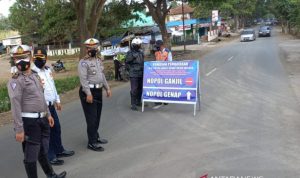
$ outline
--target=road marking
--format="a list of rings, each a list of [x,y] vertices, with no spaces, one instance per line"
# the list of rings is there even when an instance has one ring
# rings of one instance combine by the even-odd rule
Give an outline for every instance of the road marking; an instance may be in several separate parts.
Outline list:
[[[232,57],[231,57],[226,61],[231,61],[233,59],[233,55]]]
[[[212,69],[210,72],[209,71],[206,75],[207,77],[217,70],[217,68]]]

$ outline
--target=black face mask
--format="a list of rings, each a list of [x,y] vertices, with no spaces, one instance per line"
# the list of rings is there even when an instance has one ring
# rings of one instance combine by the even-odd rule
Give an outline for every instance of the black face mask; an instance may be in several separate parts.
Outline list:
[[[134,51],[139,51],[140,49],[140,45],[133,45],[132,47]]]
[[[44,59],[36,59],[34,62],[34,63],[36,66],[36,67],[40,68],[40,69],[44,67],[46,63],[46,60]]]
[[[96,49],[92,49],[91,51],[90,49],[88,53],[90,57],[95,57],[97,53],[97,50]]]
[[[18,63],[17,64],[17,68],[21,71],[25,71],[30,68],[30,62],[27,62],[22,60]]]

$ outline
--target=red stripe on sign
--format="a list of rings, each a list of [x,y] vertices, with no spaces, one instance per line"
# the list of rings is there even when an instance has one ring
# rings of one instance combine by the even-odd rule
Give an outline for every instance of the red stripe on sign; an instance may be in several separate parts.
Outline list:
[[[193,78],[187,78],[185,81],[186,85],[192,85],[193,83]]]
[[[208,178],[208,174],[204,175],[199,178]]]

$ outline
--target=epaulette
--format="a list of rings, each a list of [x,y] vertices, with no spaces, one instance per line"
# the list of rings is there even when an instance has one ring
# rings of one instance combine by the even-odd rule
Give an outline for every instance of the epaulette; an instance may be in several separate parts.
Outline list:
[[[87,54],[86,56],[83,57],[83,60],[86,60],[90,58]]]
[[[17,79],[19,77],[20,73],[14,73],[12,76],[13,79]]]
[[[37,74],[37,71],[33,70],[31,70],[31,72]]]
[[[43,67],[47,70],[51,68],[49,66],[45,66]]]
[[[101,62],[102,60],[100,56],[99,56],[95,57],[100,60]]]

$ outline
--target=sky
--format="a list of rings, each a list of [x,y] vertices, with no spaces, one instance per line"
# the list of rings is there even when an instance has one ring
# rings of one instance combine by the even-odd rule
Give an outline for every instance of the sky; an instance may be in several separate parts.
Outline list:
[[[8,17],[9,13],[9,8],[13,5],[16,0],[0,0],[0,13],[6,17]]]

